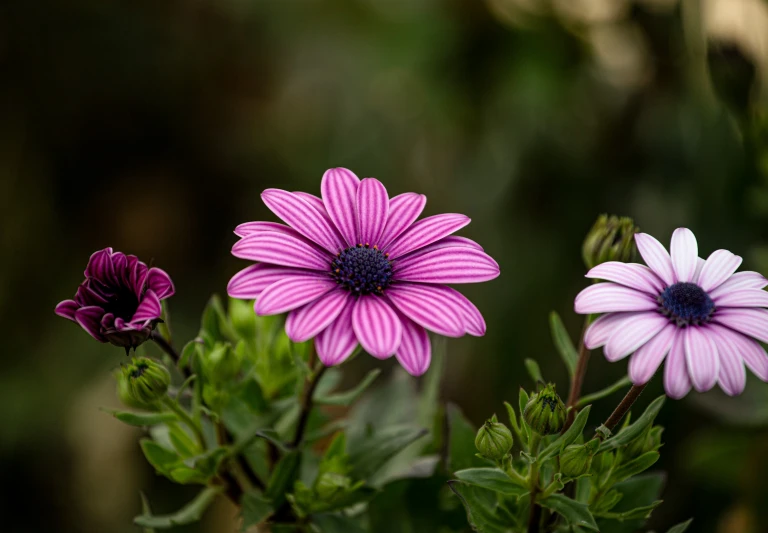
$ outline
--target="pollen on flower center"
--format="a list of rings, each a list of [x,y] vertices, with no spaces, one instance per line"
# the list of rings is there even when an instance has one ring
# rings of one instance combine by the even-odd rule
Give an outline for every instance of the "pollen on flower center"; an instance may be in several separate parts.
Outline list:
[[[372,247],[358,243],[357,247],[350,247],[337,254],[331,265],[331,274],[338,284],[356,294],[382,294],[391,281],[392,275],[392,267],[387,254],[381,252],[376,246]]]
[[[704,290],[696,284],[687,282],[679,282],[665,289],[658,298],[661,308],[661,312],[677,323],[678,326],[697,325],[708,321],[715,308],[714,302]]]

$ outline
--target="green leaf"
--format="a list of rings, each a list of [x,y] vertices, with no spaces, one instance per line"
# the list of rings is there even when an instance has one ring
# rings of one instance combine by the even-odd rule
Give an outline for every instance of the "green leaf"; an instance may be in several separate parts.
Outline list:
[[[154,467],[156,471],[168,477],[172,469],[181,463],[181,458],[176,452],[168,449],[158,444],[150,439],[141,439],[140,445],[145,456],[148,462]]]
[[[619,431],[616,435],[605,440],[598,449],[598,453],[600,453],[614,449],[627,444],[642,433],[655,419],[664,403],[665,396],[661,395],[652,402],[641,416],[632,424]]]
[[[320,533],[365,533],[366,531],[358,522],[346,516],[339,514],[324,513],[313,515],[311,519],[312,524],[318,528]]]
[[[496,468],[473,468],[458,471],[454,474],[457,479],[466,483],[483,488],[495,491],[505,495],[516,496],[518,497],[528,492],[528,490],[518,485],[512,481],[508,475],[501,470]]]
[[[269,480],[264,496],[268,499],[272,501],[276,509],[284,502],[286,492],[292,489],[294,483],[298,476],[301,459],[301,454],[299,450],[294,450],[282,457],[275,466],[274,470]]]
[[[553,311],[549,315],[552,339],[556,348],[567,368],[570,377],[574,377],[578,359],[578,353],[571,340],[564,326],[560,317],[557,312]]]
[[[570,428],[538,454],[537,460],[541,463],[553,456],[560,453],[562,449],[571,444],[581,435],[588,420],[591,406],[588,406],[579,412]]]
[[[143,492],[140,492],[140,495],[142,503],[142,513],[145,515],[151,515],[151,508],[148,500],[146,496]],[[143,533],[155,533],[155,530],[152,528],[143,528]]]
[[[175,450],[184,458],[189,458],[199,454],[203,451],[199,449],[198,445],[195,441],[186,431],[176,424],[171,424],[169,427],[169,438]]]
[[[521,429],[524,434],[525,441],[525,449],[528,450],[528,442],[530,439],[530,429],[525,421],[523,416],[525,408],[529,400],[529,396],[527,392],[521,386],[519,394],[519,412],[521,416],[520,421]]]
[[[178,364],[179,368],[185,368],[191,366],[191,361],[196,351],[198,345],[200,341],[196,339],[191,341],[190,341],[183,347],[180,358]]]
[[[197,470],[182,464],[173,468],[168,475],[170,479],[180,484],[201,484],[205,485],[209,479],[207,477]]]
[[[623,494],[617,490],[611,489],[594,503],[590,508],[594,515],[603,515],[600,513],[606,513],[615,507],[623,497]]]
[[[620,466],[613,471],[609,479],[608,486],[614,485],[646,470],[656,463],[660,455],[658,452],[650,451]]]
[[[173,514],[154,516],[150,514],[145,514],[138,516],[134,519],[134,523],[140,526],[149,528],[166,529],[180,525],[189,524],[200,519],[205,511],[220,492],[224,491],[223,487],[209,487],[200,492],[197,497],[181,509]]]
[[[595,521],[587,506],[569,498],[562,494],[554,494],[540,501],[541,505],[563,516],[571,525],[584,527],[598,531],[599,530]]]
[[[450,488],[460,499],[465,509],[468,521],[473,530],[482,533],[504,533],[510,529],[510,524],[505,524],[500,517],[498,511],[498,503],[493,492],[483,489],[458,481],[449,481],[448,484]]]
[[[484,466],[489,463],[475,456],[477,452],[474,443],[477,430],[464,416],[460,409],[456,405],[449,403],[446,407],[447,428],[448,434],[443,437],[448,439],[448,449],[447,466],[449,471],[456,471],[478,466]]]
[[[244,532],[249,528],[260,523],[274,512],[272,502],[261,494],[253,490],[250,490],[244,493],[241,502],[241,516],[242,520],[241,531]]]
[[[676,525],[669,529],[667,533],[684,533],[693,521],[693,519],[690,519],[682,523]]]
[[[630,520],[640,520],[644,521],[651,517],[652,511],[662,503],[662,500],[658,500],[647,506],[632,509],[627,511],[619,512],[609,512],[595,513],[595,516],[624,522]]]
[[[122,422],[129,425],[142,427],[177,421],[177,416],[171,412],[147,413],[142,413],[126,411],[121,411],[101,409],[110,414]]]
[[[354,450],[350,452],[350,464],[353,478],[365,480],[369,479],[393,457],[413,442],[428,433],[425,429],[409,426],[393,426],[376,432],[363,442]]]
[[[261,438],[274,444],[280,451],[287,451],[288,449],[285,444],[280,438],[279,434],[274,429],[268,428],[254,427],[252,430],[244,432],[229,449],[228,456],[232,457],[240,454],[252,444],[256,439]]]
[[[641,474],[615,485],[612,489],[620,492],[623,496],[619,502],[611,511],[616,512],[621,512],[647,506],[658,500],[661,493],[665,478],[664,473],[655,473]],[[598,522],[601,533],[634,533],[642,528],[645,520],[630,520],[622,522],[600,518]]]
[[[333,394],[315,398],[315,404],[324,405],[349,406],[370,386],[380,373],[380,369],[375,369],[370,371],[358,385],[352,389],[346,392]]]
[[[540,368],[538,364],[535,360],[530,358],[526,358],[524,362],[526,368],[530,376],[535,383],[544,382],[543,376],[542,376]]]
[[[632,384],[631,380],[626,376],[625,376],[613,384],[601,390],[591,394],[581,397],[576,406],[580,408],[606,397]]]

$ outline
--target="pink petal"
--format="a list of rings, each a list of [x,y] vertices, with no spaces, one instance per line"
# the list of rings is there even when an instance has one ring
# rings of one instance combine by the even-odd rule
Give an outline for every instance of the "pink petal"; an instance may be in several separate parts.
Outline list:
[[[597,283],[584,289],[577,295],[574,305],[576,313],[582,314],[601,313],[625,311],[646,311],[658,309],[659,305],[654,298],[645,293],[613,283]]]
[[[707,326],[714,330],[719,337],[733,346],[734,346],[746,365],[757,377],[763,381],[768,381],[768,355],[763,347],[755,340],[725,327],[714,324]]]
[[[670,350],[674,339],[678,333],[678,329],[673,323],[667,323],[660,332],[636,351],[630,360],[628,371],[629,377],[635,385],[641,385],[647,383],[653,376]]]
[[[248,222],[238,225],[233,232],[240,237],[245,237],[256,233],[275,232],[292,236],[300,236],[299,232],[283,224],[274,222],[260,221],[256,221],[252,222]]]
[[[364,178],[358,187],[356,200],[358,225],[358,243],[367,244],[372,246],[381,244],[379,239],[386,224],[389,208],[389,198],[385,187],[380,181],[374,178]]]
[[[491,280],[497,277],[500,273],[498,264],[488,255],[476,249],[465,247],[450,247],[430,251],[422,255],[406,258],[396,262],[393,267],[393,279],[405,281],[446,284],[455,283],[473,283]]]
[[[349,299],[347,303],[335,321],[315,337],[315,346],[318,356],[322,363],[327,366],[331,366],[339,364],[346,360],[354,351],[358,344],[352,325],[352,313],[355,306],[355,300]]]
[[[355,246],[357,238],[356,202],[357,190],[361,182],[355,174],[345,168],[333,168],[325,172],[321,184],[321,193],[326,210],[337,228],[349,246]]]
[[[464,331],[474,336],[483,336],[486,331],[486,324],[482,315],[475,305],[461,293],[447,286],[446,294],[450,295],[454,300],[456,308],[458,308],[463,318],[464,327]]]
[[[756,272],[746,271],[741,272],[737,272],[715,289],[709,293],[711,298],[716,302],[719,296],[727,292],[743,289],[762,289],[768,286],[768,280],[763,275]]]
[[[605,314],[596,319],[588,328],[585,333],[584,340],[585,346],[589,349],[595,349],[605,345],[608,341],[615,330],[621,327],[624,321],[632,319],[641,313],[611,313]]]
[[[717,347],[704,328],[694,326],[686,328],[683,332],[687,369],[693,386],[697,391],[702,392],[709,390],[717,383],[718,379],[720,366]]]
[[[339,240],[335,231],[329,222],[308,202],[299,196],[287,191],[276,189],[266,189],[261,196],[268,208],[290,226],[309,239],[334,254],[342,250],[346,247],[343,242]]]
[[[423,210],[427,200],[425,195],[413,193],[404,193],[389,200],[389,213],[386,225],[379,239],[380,248],[386,247],[416,220]]]
[[[303,191],[293,191],[293,194],[299,196],[307,202],[322,216],[330,223],[333,224],[325,208],[323,201],[320,197],[314,195]]]
[[[470,223],[470,219],[464,215],[449,213],[428,217],[413,224],[406,230],[393,242],[386,247],[385,251],[389,253],[390,258],[396,259],[410,252],[430,244],[455,232]]]
[[[768,292],[758,289],[742,289],[725,292],[721,294],[715,302],[718,308],[721,307],[768,307]]]
[[[393,305],[401,312],[416,323],[429,330],[448,337],[461,337],[465,332],[465,321],[463,313],[456,300],[455,296],[448,287],[433,285],[426,285],[407,283],[397,283],[387,288],[386,293]]]
[[[159,319],[162,314],[162,309],[160,300],[153,290],[149,289],[145,293],[140,303],[130,321],[132,323],[142,323],[151,320]]]
[[[697,259],[697,263],[692,282],[698,284],[699,277],[704,265],[706,262],[703,258],[699,257]]]
[[[102,342],[106,342],[106,341],[100,332],[100,326],[101,320],[105,312],[101,307],[93,306],[86,306],[78,309],[75,313],[75,321],[89,334],[94,338]]]
[[[704,291],[709,292],[716,288],[726,281],[736,270],[742,262],[742,258],[726,250],[716,250],[707,259],[699,277],[698,284]]]
[[[431,244],[404,255],[397,259],[398,262],[404,262],[406,259],[411,260],[420,257],[432,251],[447,248],[471,248],[482,252],[483,248],[477,243],[468,238],[457,236],[448,236]]]
[[[259,263],[249,266],[234,275],[229,282],[227,288],[228,295],[234,298],[243,299],[254,299],[258,297],[264,289],[276,282],[294,274],[313,275],[317,277],[326,277],[325,274],[313,271],[304,271],[291,267],[286,267],[278,266],[262,263]]]
[[[176,292],[172,281],[167,273],[161,269],[154,267],[148,270],[146,281],[147,287],[153,290],[159,299],[162,300],[171,296]]]
[[[638,250],[646,263],[663,282],[668,286],[674,284],[676,280],[671,258],[662,244],[649,234],[641,233],[635,234],[635,240]]]
[[[715,343],[719,356],[720,368],[718,377],[718,381],[723,391],[730,396],[734,396],[740,394],[744,390],[746,383],[746,374],[739,344],[732,342],[731,337],[727,335],[723,335],[721,331],[726,329],[717,326],[707,328],[707,332]]]
[[[619,360],[634,352],[658,334],[669,322],[667,318],[657,312],[639,313],[633,320],[628,320],[623,323],[621,328],[614,330],[604,349],[605,356],[609,361],[614,362]]]
[[[670,248],[670,253],[674,271],[679,282],[691,282],[694,277],[698,261],[698,247],[696,239],[692,231],[686,228],[678,228],[673,233]]]
[[[232,254],[236,257],[278,265],[324,271],[330,271],[331,259],[327,254],[315,247],[303,238],[275,233],[262,233],[247,236],[236,243],[232,249]]]
[[[429,336],[426,330],[406,317],[400,316],[403,325],[402,340],[395,357],[410,375],[419,376],[425,373],[429,367],[431,359],[431,346]]]
[[[338,290],[333,290],[314,301],[300,308],[292,310],[286,319],[285,330],[287,335],[294,342],[303,342],[315,336],[324,330],[336,319],[352,297],[350,291]]]
[[[309,303],[337,287],[336,282],[329,277],[318,277],[318,276],[293,273],[283,279],[272,284],[262,291],[255,305],[255,312],[259,315],[273,315],[292,310]]]
[[[85,277],[93,277],[102,281],[113,281],[115,273],[114,270],[114,266],[111,259],[112,252],[112,248],[106,248],[93,253],[90,258],[87,266],[84,272]]]
[[[60,316],[68,319],[74,321],[75,319],[75,314],[78,308],[80,307],[78,303],[73,300],[66,300],[61,302],[57,305],[55,309],[55,313]]]
[[[691,390],[691,384],[686,365],[684,341],[684,334],[680,330],[673,340],[671,349],[667,357],[664,372],[664,386],[668,396],[674,399],[681,399]]]
[[[401,321],[391,306],[378,296],[367,295],[359,297],[355,304],[352,314],[352,323],[354,332],[363,348],[371,355],[380,359],[387,358],[395,354],[401,344],[403,326]]]
[[[613,261],[609,261],[601,264],[593,268],[587,273],[585,277],[595,279],[600,279],[612,282],[656,296],[663,291],[664,286],[662,281],[655,275],[651,269],[643,265],[632,263],[624,263]]]
[[[713,321],[752,337],[764,343],[768,343],[768,310],[751,308],[744,309],[730,308],[726,308],[717,310],[713,317]]]

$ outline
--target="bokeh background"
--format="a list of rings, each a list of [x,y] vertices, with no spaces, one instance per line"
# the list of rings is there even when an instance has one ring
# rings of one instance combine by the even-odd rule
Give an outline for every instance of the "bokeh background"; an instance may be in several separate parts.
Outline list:
[[[178,293],[170,302],[176,339],[192,336],[209,293],[225,291],[227,279],[243,265],[229,255],[236,223],[273,218],[258,197],[267,186],[318,193],[323,170],[338,165],[383,180],[392,194],[416,190],[429,196],[426,214],[457,211],[474,218],[462,234],[479,240],[501,265],[500,279],[463,289],[486,315],[488,335],[451,341],[443,393],[477,423],[517,395],[518,385],[532,386],[521,361],[538,357],[547,376],[566,390],[566,375],[550,342],[547,314],[557,309],[575,338],[582,322],[572,311],[573,296],[586,284],[579,250],[584,235],[601,211],[632,216],[642,228],[666,242],[674,228],[684,224],[696,232],[703,255],[723,246],[745,257],[744,268],[768,272],[768,3],[762,0],[116,0],[5,0],[0,6],[0,317],[3,334],[0,370],[0,531],[14,533],[117,533],[137,531],[130,520],[140,510],[139,489],[147,490],[160,513],[180,506],[191,493],[156,476],[142,458],[135,432],[97,409],[116,405],[111,373],[125,357],[120,349],[93,342],[83,331],[53,314],[55,303],[73,295],[90,253],[107,245],[152,261],[173,275]],[[764,533],[768,510],[768,386],[752,379],[744,396],[730,400],[717,391],[667,403],[660,417],[666,442],[659,466],[670,473],[664,504],[654,513],[651,526],[661,531],[694,515],[694,532]],[[594,391],[625,373],[625,362],[610,365],[597,353],[591,361],[584,392]],[[189,532],[231,531],[233,509],[222,502]],[[657,376],[640,404],[663,391]],[[346,370],[353,375],[367,364],[359,357]],[[618,396],[595,407],[605,417]]]

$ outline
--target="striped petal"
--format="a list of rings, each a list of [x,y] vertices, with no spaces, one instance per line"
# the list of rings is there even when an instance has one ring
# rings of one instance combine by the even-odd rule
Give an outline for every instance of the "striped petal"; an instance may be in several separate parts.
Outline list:
[[[412,282],[445,284],[462,283],[472,283],[486,281],[496,278],[500,273],[498,264],[490,256],[476,249],[465,247],[450,247],[430,251],[420,256],[404,258],[400,261],[395,262],[393,270],[393,279]]]
[[[593,279],[600,279],[612,282],[656,296],[663,291],[664,284],[653,271],[644,265],[633,263],[624,263],[613,261],[609,261],[601,264],[593,268],[587,273],[585,277]]]
[[[258,263],[249,266],[234,275],[229,282],[227,288],[227,292],[230,297],[242,299],[254,299],[258,297],[262,291],[272,284],[289,276],[297,273],[319,277],[325,277],[325,275],[318,272],[308,271],[302,271],[292,267],[286,267],[278,266],[262,263]]]
[[[57,305],[55,309],[55,313],[60,316],[68,319],[74,321],[75,319],[75,314],[80,305],[73,300],[66,300],[61,302]]]
[[[679,332],[673,340],[672,346],[666,360],[664,371],[664,387],[668,396],[674,399],[681,399],[691,390],[691,384],[686,365],[684,338],[683,332]]]
[[[671,258],[664,246],[656,239],[649,234],[641,233],[635,234],[635,241],[639,252],[646,263],[663,282],[668,286],[675,284],[675,275]]]
[[[667,323],[660,332],[636,351],[630,360],[628,370],[628,374],[634,385],[641,385],[647,383],[653,376],[670,350],[675,337],[679,331],[673,323]]]
[[[698,279],[699,281],[700,274],[706,262],[703,258],[699,257],[697,259],[697,263],[692,282],[698,284]]]
[[[367,244],[371,246],[379,245],[379,239],[386,224],[389,210],[389,198],[385,187],[380,181],[374,178],[364,178],[357,190],[356,204],[357,208],[358,232],[358,243]]]
[[[728,327],[734,330],[754,338],[764,343],[768,343],[768,310],[751,308],[749,309],[726,308],[718,310],[714,316],[713,321]]]
[[[350,356],[358,345],[358,342],[352,326],[352,314],[355,304],[355,300],[349,299],[337,318],[325,329],[315,337],[315,347],[319,360],[327,366],[332,366],[340,364]]]
[[[415,376],[419,376],[425,373],[429,367],[431,360],[431,346],[429,336],[425,329],[404,316],[400,317],[403,326],[401,343],[396,353],[396,358],[409,374]]]
[[[426,204],[426,196],[414,193],[406,193],[393,197],[389,202],[389,212],[386,225],[379,239],[379,244],[382,249],[388,245],[404,231],[413,224],[420,215]]]
[[[86,306],[78,309],[75,313],[75,321],[89,334],[94,338],[102,342],[107,342],[100,332],[100,327],[101,320],[105,313],[103,308],[95,306]]]
[[[149,289],[145,293],[142,299],[130,321],[132,323],[144,322],[150,320],[155,320],[161,317],[162,313],[162,307],[159,298],[153,290]]]
[[[301,237],[275,233],[256,233],[243,238],[233,246],[232,253],[235,257],[285,266],[315,270],[326,271],[330,269],[331,257],[317,248]]]
[[[725,393],[731,396],[735,396],[742,393],[746,384],[746,373],[740,347],[738,343],[733,342],[731,337],[720,332],[726,328],[714,327],[709,327],[707,332],[715,343],[719,358],[720,367],[718,379],[720,386]]]
[[[683,330],[686,365],[691,382],[696,391],[703,392],[711,389],[718,381],[720,364],[718,354],[717,347],[709,335],[701,327],[689,327]]]
[[[401,262],[407,259],[415,259],[435,250],[439,250],[445,248],[471,248],[482,252],[483,248],[476,242],[464,237],[456,236],[448,236],[431,244],[409,253],[402,256],[397,260]]]
[[[323,201],[320,197],[314,195],[303,191],[293,191],[293,194],[299,196],[312,206],[317,212],[333,225],[333,223],[330,218],[325,208]]]
[[[352,314],[352,326],[358,340],[366,352],[379,359],[387,358],[395,354],[401,343],[403,326],[401,321],[394,310],[383,298],[371,295],[359,297],[355,304]]]
[[[608,313],[597,318],[587,329],[584,336],[584,340],[585,346],[589,349],[595,349],[605,345],[617,328],[621,327],[624,321],[630,320],[638,315],[638,313]]]
[[[599,283],[586,288],[579,293],[575,300],[575,312],[580,314],[603,313],[626,311],[647,311],[656,309],[660,306],[650,295],[633,289],[612,283]]]
[[[330,223],[307,201],[293,193],[279,189],[267,189],[262,193],[261,197],[267,207],[287,224],[312,241],[334,254],[345,248],[345,244],[341,241]]]
[[[455,296],[451,293],[447,287],[406,283],[398,283],[387,288],[387,295],[392,303],[399,311],[418,324],[436,333],[450,337],[461,337],[465,331],[465,320],[461,310],[456,304]]]
[[[273,232],[295,236],[300,236],[299,232],[283,224],[265,221],[256,221],[252,222],[248,222],[238,225],[233,232],[240,237],[245,237],[256,233]]]
[[[714,324],[708,326],[713,329],[717,335],[735,347],[746,365],[757,377],[763,381],[768,381],[768,355],[763,347],[755,340],[725,327]]]
[[[352,298],[351,292],[341,290],[334,290],[329,292],[312,302],[300,308],[292,310],[286,319],[285,330],[287,335],[294,342],[303,342],[314,337],[328,327],[338,316]]]
[[[698,247],[696,239],[692,231],[686,228],[678,228],[673,233],[670,248],[670,253],[672,262],[676,277],[679,282],[691,282],[694,277],[698,261]]]
[[[312,275],[298,274],[292,274],[272,284],[262,291],[255,305],[255,312],[259,315],[273,315],[292,310],[309,303],[337,287],[336,282],[329,277],[320,277]]]
[[[604,349],[605,356],[609,361],[614,362],[624,358],[637,350],[647,342],[657,335],[669,322],[667,318],[656,312],[649,312],[647,313],[640,313],[631,320],[625,321],[621,328],[614,330]]]
[[[145,281],[148,288],[153,290],[159,299],[162,300],[172,296],[175,292],[173,283],[169,275],[164,270],[154,267],[149,269]]]
[[[716,301],[717,307],[768,307],[768,292],[758,289],[741,289],[727,292],[720,295]]]
[[[360,184],[359,178],[350,170],[343,168],[333,168],[325,172],[321,184],[321,195],[327,212],[344,239],[349,246],[355,246],[357,237],[356,202],[357,190]]]
[[[446,294],[450,295],[454,300],[456,308],[458,308],[463,318],[464,327],[464,331],[474,336],[483,336],[486,331],[486,324],[482,315],[476,306],[462,294],[454,289],[447,287]]]
[[[742,262],[742,258],[726,250],[717,250],[708,257],[699,277],[698,284],[704,291],[709,292],[716,288],[726,281],[736,270]]]
[[[386,251],[392,259],[396,259],[404,255],[441,239],[457,231],[470,223],[470,218],[464,215],[448,213],[425,218],[415,223],[400,235],[396,240],[386,247]]]
[[[743,271],[734,274],[714,290],[709,293],[711,298],[716,302],[719,296],[731,291],[746,289],[762,289],[768,286],[768,280],[763,275],[756,272],[748,271]]]

